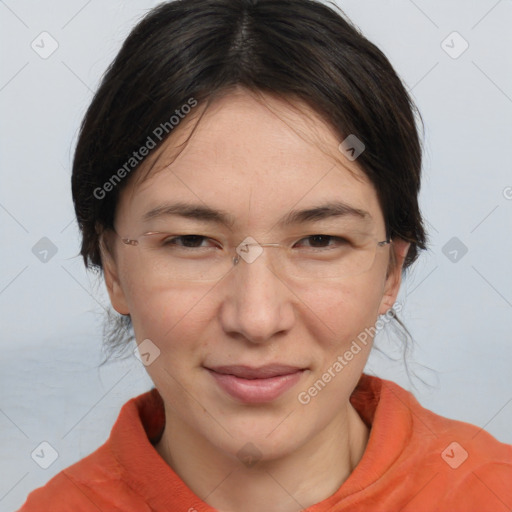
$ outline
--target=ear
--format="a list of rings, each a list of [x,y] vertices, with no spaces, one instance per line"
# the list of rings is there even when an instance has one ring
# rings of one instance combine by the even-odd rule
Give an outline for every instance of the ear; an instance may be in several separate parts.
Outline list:
[[[390,258],[388,269],[388,274],[384,283],[383,296],[379,308],[379,315],[385,314],[388,310],[392,308],[395,303],[401,285],[402,269],[404,261],[410,247],[410,243],[398,238],[393,240],[391,245]]]
[[[104,277],[106,285],[113,308],[119,313],[125,315],[129,315],[129,310],[121,284],[119,277],[119,270],[113,249],[113,241],[110,233],[103,231],[100,236],[99,241]]]

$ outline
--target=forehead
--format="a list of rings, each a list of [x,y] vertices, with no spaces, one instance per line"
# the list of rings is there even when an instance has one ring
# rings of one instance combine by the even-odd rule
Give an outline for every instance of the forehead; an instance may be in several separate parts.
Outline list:
[[[338,148],[341,141],[332,128],[303,103],[298,110],[281,99],[266,95],[262,99],[242,90],[223,97],[210,106],[196,125],[197,115],[185,118],[155,154],[149,154],[121,194],[116,215],[120,222],[137,223],[148,211],[166,203],[179,201],[229,211],[237,221],[256,228],[271,223],[291,211],[337,200],[368,212],[376,225],[383,221],[375,189],[357,163],[347,160]]]

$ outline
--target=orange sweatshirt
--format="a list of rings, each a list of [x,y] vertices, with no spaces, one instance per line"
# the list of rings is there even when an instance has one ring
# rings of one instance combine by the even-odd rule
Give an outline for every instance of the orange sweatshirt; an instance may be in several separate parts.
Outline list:
[[[350,476],[332,496],[308,508],[307,512],[377,511],[382,512],[463,512],[510,512],[512,508],[512,446],[501,443],[485,431],[475,426],[439,416],[422,407],[411,393],[392,382],[363,374],[351,398],[351,402],[371,430],[368,443],[362,458]],[[19,512],[80,512],[85,511],[118,512],[216,512],[213,508],[196,496],[160,456],[151,443],[161,434],[165,420],[162,400],[157,390],[153,390],[130,400],[123,406],[107,442],[90,455],[59,473],[44,486],[32,492]]]

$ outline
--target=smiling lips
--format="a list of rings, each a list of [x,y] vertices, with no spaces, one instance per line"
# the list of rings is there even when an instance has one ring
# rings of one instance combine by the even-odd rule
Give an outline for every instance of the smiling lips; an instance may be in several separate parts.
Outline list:
[[[305,369],[286,365],[272,365],[256,368],[234,365],[236,366],[222,366],[210,368],[206,368],[212,376],[221,389],[234,398],[246,403],[261,403],[274,400],[296,384],[300,379]]]

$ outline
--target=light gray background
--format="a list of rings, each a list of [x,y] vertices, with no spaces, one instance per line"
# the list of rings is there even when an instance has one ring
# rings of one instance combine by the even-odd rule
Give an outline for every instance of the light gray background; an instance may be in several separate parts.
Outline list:
[[[133,24],[157,1],[0,1],[2,64],[0,72],[1,144],[0,234],[1,238],[0,292],[1,329],[0,390],[0,510],[13,510],[22,504],[28,492],[67,466],[93,451],[106,440],[122,403],[152,386],[141,364],[134,358],[97,368],[101,358],[101,320],[108,301],[104,288],[94,275],[87,275],[78,254],[79,241],[70,193],[70,165],[79,124],[101,76]],[[512,340],[512,164],[512,69],[512,1],[349,0],[337,2],[366,35],[384,51],[413,94],[426,123],[424,173],[421,203],[431,238],[431,251],[422,255],[402,287],[399,301],[406,301],[401,316],[417,341],[410,368],[432,385],[411,387],[400,360],[395,363],[375,353],[366,370],[412,389],[422,404],[440,414],[479,425],[504,442],[512,443],[512,387],[511,380]],[[33,462],[31,453],[43,441],[49,442],[60,455],[46,471]],[[57,247],[57,253],[43,264],[31,250],[45,236]],[[455,236],[469,251],[455,262],[445,255],[454,247],[442,248]],[[386,352],[401,358],[391,329],[377,340]],[[58,42],[58,49],[45,60],[30,47],[33,40],[41,52],[51,50],[51,40],[39,35],[45,30]],[[469,43],[469,48],[457,58],[451,58],[463,48],[456,35],[441,43],[455,30]],[[427,372],[419,363],[435,370]]]

